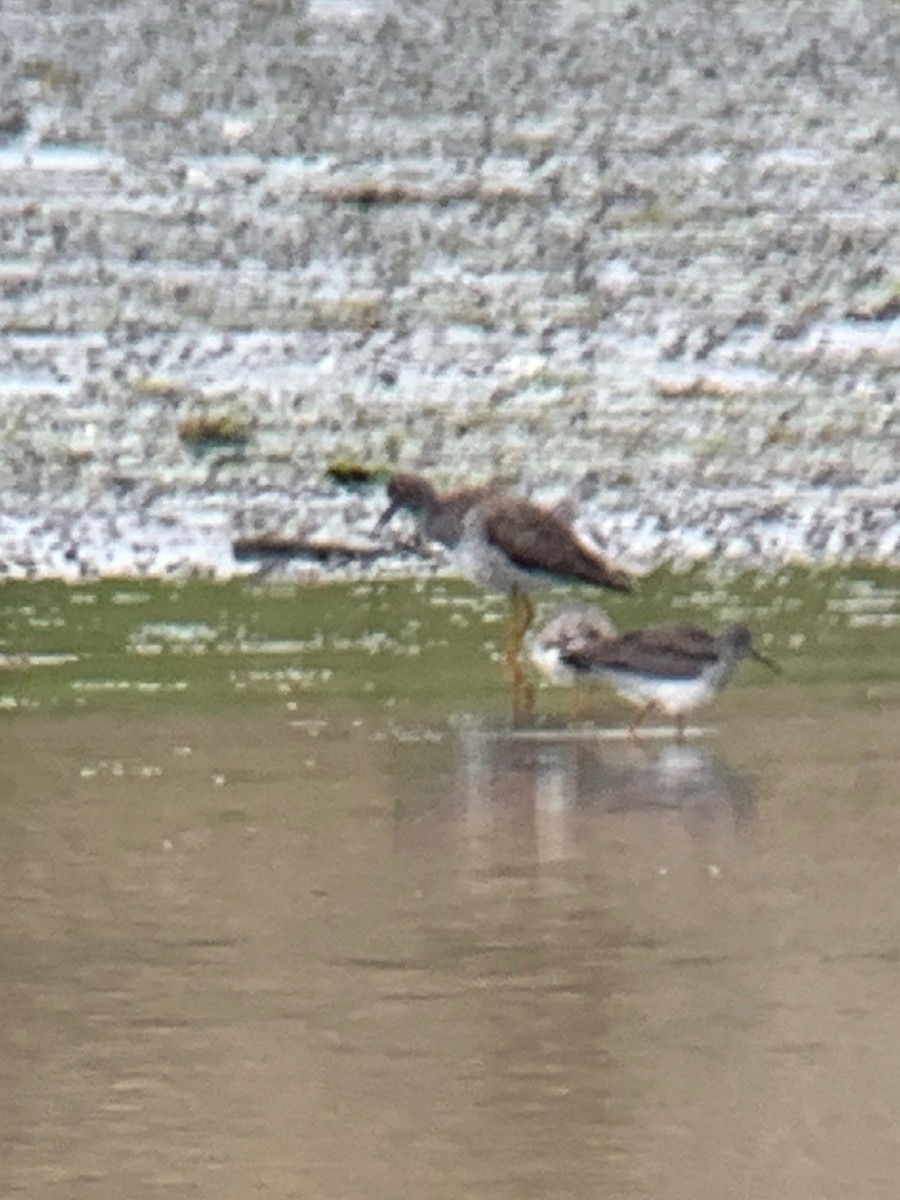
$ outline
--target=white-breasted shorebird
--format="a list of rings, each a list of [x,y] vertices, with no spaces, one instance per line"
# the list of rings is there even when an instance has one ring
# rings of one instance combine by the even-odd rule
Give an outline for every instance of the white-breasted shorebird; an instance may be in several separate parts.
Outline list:
[[[644,719],[655,710],[675,718],[678,739],[684,738],[685,715],[711,702],[727,684],[739,662],[752,657],[777,672],[779,667],[754,646],[750,630],[744,625],[731,625],[718,635],[693,625],[658,625],[607,635],[597,617],[592,621],[577,611],[560,613],[535,637],[531,657],[552,678],[568,680],[603,680],[624,699],[639,708],[628,730],[636,736]]]
[[[521,662],[521,647],[535,614],[528,594],[537,587],[553,584],[577,582],[621,592],[632,592],[632,584],[626,573],[610,565],[599,552],[583,542],[560,515],[529,500],[483,485],[440,494],[424,477],[409,473],[395,473],[387,483],[389,506],[378,523],[381,529],[399,509],[411,513],[423,534],[450,549],[462,574],[486,589],[507,592],[511,598],[512,614],[506,657],[519,701],[531,702]]]
[[[606,612],[597,606],[567,606],[557,609],[541,628],[528,639],[528,648],[531,659],[544,675],[555,685],[568,687],[581,681],[584,674],[564,661],[564,656],[588,654],[593,646],[617,636],[616,627]]]

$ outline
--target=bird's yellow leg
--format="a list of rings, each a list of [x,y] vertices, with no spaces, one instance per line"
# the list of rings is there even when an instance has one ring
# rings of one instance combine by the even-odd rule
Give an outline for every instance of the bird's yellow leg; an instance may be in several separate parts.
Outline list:
[[[522,663],[521,652],[525,637],[534,617],[534,610],[528,595],[521,588],[514,586],[510,593],[512,610],[506,656],[506,663],[512,679],[514,716],[517,720],[532,717],[534,709],[534,691],[528,680]]]
[[[575,721],[586,721],[594,714],[593,689],[577,677],[572,685],[572,695],[570,709],[570,720]]]
[[[534,610],[527,593],[517,586],[513,586],[510,593],[511,605],[511,616],[506,656],[506,663],[513,677],[522,672],[521,659],[521,652],[525,637],[534,619]]]
[[[639,730],[644,721],[655,706],[652,700],[639,710],[629,726],[628,732],[632,738],[639,741]]]

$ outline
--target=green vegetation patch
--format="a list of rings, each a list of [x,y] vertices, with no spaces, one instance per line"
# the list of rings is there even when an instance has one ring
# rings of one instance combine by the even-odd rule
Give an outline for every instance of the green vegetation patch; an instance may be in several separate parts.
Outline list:
[[[170,583],[109,580],[91,583],[6,581],[0,585],[0,720],[35,711],[214,711],[271,704],[300,720],[340,711],[346,716],[375,711],[442,719],[457,711],[507,712],[508,694],[503,667],[508,608],[506,600],[457,581],[376,582],[318,585],[251,581]],[[716,628],[733,621],[746,621],[784,672],[775,682],[746,668],[736,686],[755,688],[767,711],[789,715],[796,707],[799,688],[808,697],[840,689],[846,699],[865,705],[900,691],[900,572],[867,569],[814,571],[790,568],[769,576],[751,573],[723,580],[703,568],[683,575],[661,570],[642,580],[636,596],[606,597],[573,587],[537,593],[538,623],[563,602],[601,602],[621,629],[661,621],[692,622]],[[544,689],[540,709],[565,709],[567,693]]]
[[[194,448],[217,447],[242,447],[249,441],[251,434],[250,424],[241,418],[228,414],[200,415],[189,417],[181,421],[178,426],[178,436],[185,445]]]
[[[333,482],[349,488],[385,483],[390,475],[389,469],[384,467],[373,467],[351,460],[338,460],[329,464],[326,471],[327,476]]]

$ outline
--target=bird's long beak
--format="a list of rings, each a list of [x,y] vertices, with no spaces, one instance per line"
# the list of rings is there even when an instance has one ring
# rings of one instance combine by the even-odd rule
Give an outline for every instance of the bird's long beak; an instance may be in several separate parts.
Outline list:
[[[759,651],[754,647],[751,651],[751,656],[756,660],[768,667],[772,671],[777,674],[782,672],[780,666],[771,659]]]
[[[375,532],[378,533],[386,526],[400,506],[397,501],[392,501],[385,511],[381,515],[378,520],[375,527]]]

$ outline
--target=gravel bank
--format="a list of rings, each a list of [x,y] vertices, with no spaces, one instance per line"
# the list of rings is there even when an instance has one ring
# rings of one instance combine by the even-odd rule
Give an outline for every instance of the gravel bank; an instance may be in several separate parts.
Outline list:
[[[128,0],[99,15],[73,0],[35,7],[9,0],[0,41],[0,573],[9,576],[234,573],[233,537],[272,532],[368,547],[382,495],[339,489],[325,473],[336,458],[421,469],[446,484],[497,476],[541,499],[575,501],[582,529],[633,570],[722,557],[738,565],[857,562],[900,565],[900,8],[894,3],[656,2],[397,0],[193,4]],[[224,416],[247,429],[246,444],[191,450],[178,435],[185,419]],[[308,577],[412,570],[389,542],[373,564],[301,563]]]

